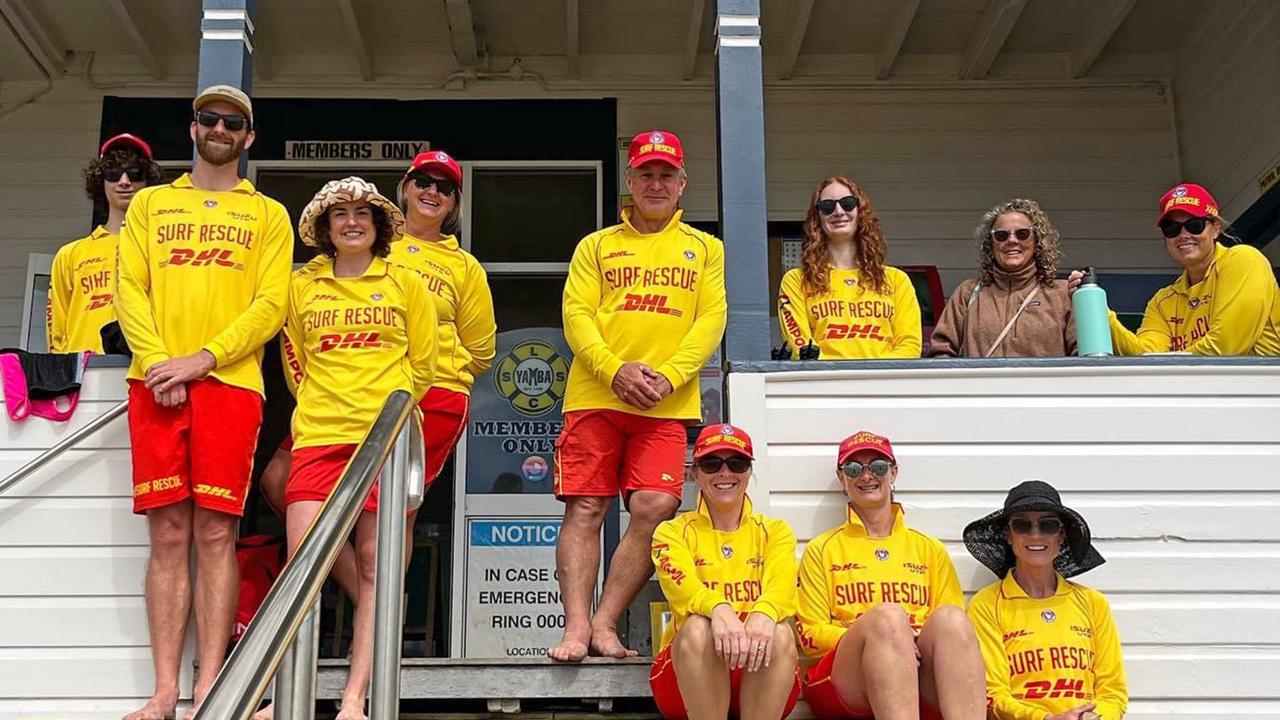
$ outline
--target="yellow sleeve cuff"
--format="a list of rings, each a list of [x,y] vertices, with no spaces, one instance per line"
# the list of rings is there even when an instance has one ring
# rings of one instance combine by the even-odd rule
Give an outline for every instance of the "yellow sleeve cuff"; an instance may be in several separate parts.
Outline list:
[[[777,609],[773,604],[766,601],[758,601],[752,608],[750,612],[763,614],[776,623],[781,621],[781,616]]]
[[[607,385],[611,385],[614,378],[623,365],[625,364],[623,360],[615,356],[611,356],[601,362],[599,379]]]
[[[171,359],[169,355],[164,353],[156,353],[151,355],[144,357],[141,362],[144,374],[153,366],[158,363]]]
[[[201,349],[210,353],[215,359],[215,369],[226,364],[228,360],[228,356],[225,349],[215,343],[212,342]]]

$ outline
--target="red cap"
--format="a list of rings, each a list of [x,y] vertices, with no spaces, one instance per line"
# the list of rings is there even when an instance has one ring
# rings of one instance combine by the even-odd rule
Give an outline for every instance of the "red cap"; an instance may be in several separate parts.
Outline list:
[[[1195,217],[1219,216],[1219,207],[1217,202],[1203,186],[1192,183],[1182,183],[1172,188],[1163,195],[1159,201],[1158,210],[1157,227],[1169,213],[1178,210],[1182,210]]]
[[[837,465],[841,465],[857,452],[865,450],[874,450],[893,462],[897,462],[888,438],[866,431],[858,431],[842,441],[839,447]]]
[[[463,178],[462,170],[458,163],[446,152],[437,150],[420,153],[416,155],[406,174],[423,169],[435,169],[444,173],[457,184],[461,187]]]
[[[705,427],[700,433],[695,442],[693,455],[695,459],[719,450],[729,450],[743,455],[754,460],[752,442],[749,435],[741,429],[729,424],[716,424]]]
[[[141,151],[145,156],[149,160],[153,159],[152,151],[149,145],[145,141],[138,137],[129,133],[123,133],[114,136],[106,140],[102,145],[100,149],[100,157],[104,156],[106,152],[114,146],[120,145],[131,146]]]
[[[676,135],[667,131],[655,130],[643,132],[635,136],[629,147],[628,166],[634,168],[653,160],[665,162],[677,168],[683,168],[684,164],[683,160],[684,156],[681,142]]]

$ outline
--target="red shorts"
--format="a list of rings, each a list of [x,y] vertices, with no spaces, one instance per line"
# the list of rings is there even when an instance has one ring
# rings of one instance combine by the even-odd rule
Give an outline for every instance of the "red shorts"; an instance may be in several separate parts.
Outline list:
[[[335,444],[329,445],[294,448],[291,453],[290,469],[285,491],[285,506],[300,501],[326,501],[358,446],[354,444]],[[364,505],[364,511],[377,512],[378,487],[376,483]]]
[[[669,645],[655,657],[650,676],[650,683],[654,700],[662,716],[668,720],[686,720],[688,715],[679,687],[674,665],[671,659],[671,646]],[[729,717],[740,717],[739,698],[743,669],[730,670],[730,698]],[[800,678],[798,672],[780,718],[786,718],[794,709],[801,690]]]
[[[810,666],[803,679],[803,694],[814,717],[818,720],[869,720],[874,717],[870,712],[863,713],[850,708],[842,701],[831,677],[837,648],[832,648],[816,663]],[[941,715],[935,709],[921,701],[919,711],[921,720],[941,720]]]
[[[190,499],[199,507],[242,517],[251,478],[253,459],[262,418],[262,397],[254,391],[227,385],[211,377],[187,383],[188,400],[177,408],[164,408],[156,403],[153,394],[142,381],[129,380],[128,412],[133,470],[134,512],[139,514]]]
[[[565,412],[563,430],[555,442],[554,465],[554,493],[559,500],[569,496],[613,496],[621,493],[625,502],[634,491],[652,491],[666,493],[678,499],[682,497],[687,439],[683,420],[650,418],[614,410],[594,409]]]
[[[441,472],[448,458],[457,444],[466,426],[469,410],[469,395],[451,390],[434,387],[429,389],[419,405],[423,413],[423,430],[425,449],[425,489],[428,489]]]

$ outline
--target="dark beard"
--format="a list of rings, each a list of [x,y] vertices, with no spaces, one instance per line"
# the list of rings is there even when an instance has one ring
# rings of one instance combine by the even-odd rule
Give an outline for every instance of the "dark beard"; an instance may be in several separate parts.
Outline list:
[[[202,159],[215,166],[221,166],[237,161],[243,151],[245,140],[232,138],[233,147],[227,150],[212,147],[207,135],[197,136],[197,152]]]

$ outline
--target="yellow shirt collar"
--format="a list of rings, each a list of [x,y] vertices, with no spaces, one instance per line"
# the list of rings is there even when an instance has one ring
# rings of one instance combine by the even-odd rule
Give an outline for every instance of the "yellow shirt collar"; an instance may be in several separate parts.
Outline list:
[[[1176,281],[1170,286],[1173,291],[1185,295],[1189,295],[1191,284],[1187,272],[1183,271]],[[1225,255],[1227,248],[1218,242],[1215,242],[1215,249],[1211,260],[1208,267],[1207,272],[1211,272],[1218,261]]]
[[[440,241],[428,241],[406,232],[400,237],[403,239],[409,239],[424,245],[434,245],[441,246],[447,249],[457,251],[460,246],[456,236],[442,233]]]
[[[1001,584],[1001,594],[1007,598],[1028,598],[1030,597],[1014,578],[1012,568],[1006,575]],[[1060,574],[1056,572],[1057,584],[1054,596],[1060,596],[1070,594],[1069,582]]]
[[[863,536],[870,537],[864,523],[854,510],[851,504],[846,503],[846,516],[847,518],[846,527],[851,529]],[[903,509],[900,503],[893,502],[892,505],[894,513],[894,521],[890,536],[895,536],[906,529]]]
[[[89,238],[95,240],[107,237],[113,237],[117,235],[108,231],[104,226],[98,225],[91,233]]]
[[[712,527],[712,521],[706,503],[699,491],[696,513],[702,518],[704,518],[708,527]],[[751,517],[753,513],[753,505],[748,495],[744,497],[743,507],[739,519],[739,529],[746,519]]]
[[[375,256],[370,264],[361,277],[382,276],[387,274],[388,265],[387,261],[383,258]],[[319,268],[316,273],[316,278],[337,279],[334,273],[334,262],[333,258],[326,258]]]
[[[642,233],[635,228],[631,222],[631,218],[634,208],[628,206],[623,209],[621,214],[624,225],[629,229],[631,233],[638,235],[647,235],[650,233]],[[683,212],[683,208],[677,208],[671,219],[660,231],[653,233],[654,235],[664,233],[675,227],[681,220]]]
[[[229,192],[236,192],[251,195],[256,194],[256,189],[250,181],[242,178]],[[190,177],[190,173],[184,173],[170,184],[175,188],[197,189],[192,182]]]

